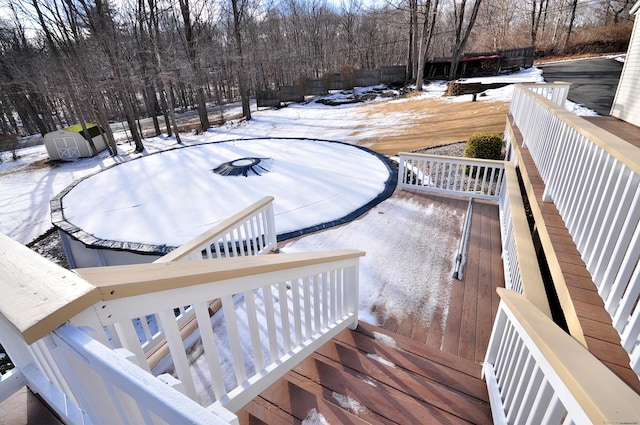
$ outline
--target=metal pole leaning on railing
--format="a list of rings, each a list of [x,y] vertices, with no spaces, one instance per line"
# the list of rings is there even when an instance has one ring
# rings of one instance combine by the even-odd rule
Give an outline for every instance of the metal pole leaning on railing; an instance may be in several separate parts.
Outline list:
[[[461,279],[461,270],[464,259],[467,244],[468,236],[472,215],[472,208],[473,198],[469,198],[468,205],[466,212],[465,219],[457,253],[456,257],[456,261],[454,269],[453,278],[458,280]]]

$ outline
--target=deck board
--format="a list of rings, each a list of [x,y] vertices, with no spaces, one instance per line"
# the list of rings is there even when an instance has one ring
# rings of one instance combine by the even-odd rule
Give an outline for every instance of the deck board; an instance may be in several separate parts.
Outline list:
[[[432,324],[428,330],[421,326],[420,321],[409,315],[405,319],[392,317],[380,326],[385,329],[421,341],[449,353],[477,362],[483,361],[499,301],[495,291],[496,287],[504,285],[504,270],[501,258],[501,245],[498,206],[494,203],[483,201],[474,201],[465,262],[463,266],[460,280],[454,280],[448,307],[437,311]],[[449,197],[410,190],[397,192],[393,195],[421,203],[425,208],[430,207],[455,209],[458,213],[465,215],[468,202],[465,198]],[[438,326],[439,321],[444,324]]]
[[[545,190],[545,186],[540,176],[528,149],[522,147],[522,136],[511,120],[516,138],[516,146],[522,159],[519,165],[521,171],[530,182],[534,193],[533,197],[529,194],[530,202],[536,202],[540,208],[546,229],[549,233],[551,243],[568,290],[589,351],[628,384],[631,388],[640,394],[640,381],[629,365],[629,357],[626,351],[621,347],[620,338],[613,327],[611,318],[598,294],[597,289],[567,229],[555,204],[543,201],[542,196]],[[612,125],[612,120],[597,120],[593,123]]]

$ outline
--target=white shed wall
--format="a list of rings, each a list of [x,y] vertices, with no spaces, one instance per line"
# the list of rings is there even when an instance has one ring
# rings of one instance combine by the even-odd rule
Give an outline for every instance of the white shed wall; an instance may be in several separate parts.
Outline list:
[[[58,130],[44,135],[44,143],[51,160],[70,159],[84,157],[90,157],[94,156],[88,141],[79,133],[63,130]],[[92,139],[97,150],[97,154],[107,148],[105,141],[101,136],[97,136]]]
[[[640,25],[640,21],[637,9],[636,11],[634,27],[620,80],[610,114],[615,117],[640,127]]]

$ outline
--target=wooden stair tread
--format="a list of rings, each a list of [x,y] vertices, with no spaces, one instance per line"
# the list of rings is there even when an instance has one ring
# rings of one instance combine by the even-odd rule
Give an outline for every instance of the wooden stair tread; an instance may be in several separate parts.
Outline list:
[[[451,389],[477,398],[486,399],[487,395],[486,385],[479,376],[473,376],[441,362],[430,359],[428,355],[421,355],[402,350],[401,348],[391,347],[358,332],[343,333],[336,336],[335,341],[355,348],[369,354],[380,356],[398,367],[427,379],[434,381]],[[331,347],[327,345],[317,352],[338,361],[342,360],[328,352]]]
[[[457,358],[398,335],[361,323],[356,331],[347,330],[343,331],[270,387],[239,413],[242,424],[282,423],[294,424],[304,420],[312,409],[316,409],[329,423],[352,424],[387,424],[432,423],[447,424],[492,423],[486,385],[479,377],[480,366],[467,360]],[[452,360],[456,367],[447,364],[447,359]],[[378,332],[388,336],[381,338]]]
[[[398,347],[402,350],[431,360],[431,361],[446,365],[470,376],[481,378],[481,365],[457,356],[453,356],[450,354],[421,343],[404,336],[393,333],[385,329],[379,328],[367,323],[360,322],[356,331],[357,332],[375,340],[377,334],[384,334],[394,339]]]
[[[341,377],[346,373],[358,376],[366,376],[373,379],[376,384],[395,396],[395,404],[406,406],[413,412],[421,411],[421,408],[431,412],[437,409],[448,414],[461,417],[465,420],[470,421],[485,417],[489,412],[489,405],[476,398],[450,388],[446,385],[405,370],[400,367],[387,358],[374,355],[363,354],[338,343],[332,346],[328,343],[314,357],[315,361],[315,369],[305,369],[305,374],[325,385],[329,372],[328,365],[332,370],[339,370],[345,373],[333,374],[340,388],[345,388]],[[322,355],[327,352],[331,355],[337,356],[341,361]],[[311,376],[315,371],[318,375]],[[490,422],[490,416],[486,419]]]

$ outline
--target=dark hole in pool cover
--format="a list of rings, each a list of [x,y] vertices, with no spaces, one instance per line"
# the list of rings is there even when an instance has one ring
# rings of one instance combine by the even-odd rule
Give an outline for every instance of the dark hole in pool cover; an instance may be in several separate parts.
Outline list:
[[[211,171],[223,176],[236,176],[241,175],[248,177],[249,172],[259,176],[261,171],[268,172],[269,170],[260,165],[261,161],[269,158],[255,158],[249,157],[247,158],[241,158],[221,164]]]

